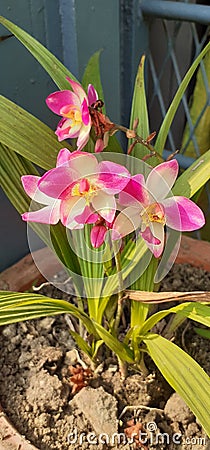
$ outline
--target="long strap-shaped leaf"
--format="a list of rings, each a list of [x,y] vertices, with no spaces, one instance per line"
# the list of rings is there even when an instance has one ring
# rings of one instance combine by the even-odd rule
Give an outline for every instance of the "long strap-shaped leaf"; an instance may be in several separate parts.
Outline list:
[[[173,343],[169,341],[161,336],[154,334],[150,334],[145,337],[144,341],[151,357],[165,378],[169,383],[179,394],[184,400],[196,416],[208,435],[210,436],[210,423],[209,419],[210,403],[210,398],[209,394],[210,390],[210,380],[208,376],[195,360]]]
[[[98,94],[99,100],[100,98],[103,102],[104,100],[104,96],[103,89],[101,81],[100,72],[100,61],[101,49],[93,54],[89,60],[84,72],[82,80],[82,84],[86,92],[87,92],[88,86],[89,84],[93,84]],[[104,114],[106,112],[105,108],[105,104],[103,107]]]
[[[38,173],[32,164],[21,156],[4,146],[0,145],[0,175],[1,185],[8,198],[20,214],[29,210],[31,200],[25,193],[22,187],[20,179],[23,174],[33,174],[37,175]],[[51,226],[51,241],[50,243],[46,224],[31,223],[31,226],[44,242],[50,247],[54,246],[57,254],[62,263],[74,273],[80,273],[80,269],[77,257],[72,250],[68,242],[65,230],[61,223],[55,226]]]
[[[82,80],[82,85],[87,93],[88,84],[93,84],[98,94],[99,99],[104,100],[104,95],[103,90],[100,73],[100,57],[101,51],[99,50],[92,55],[87,64]],[[115,135],[109,138],[109,144],[106,150],[107,152],[111,151],[117,153],[123,153],[121,146],[117,139]],[[90,152],[94,152],[95,143],[90,138],[85,147],[85,151]],[[106,114],[106,108],[104,104],[103,109],[103,113]]]
[[[145,92],[144,73],[145,59],[145,55],[143,55],[139,64],[135,82],[132,105],[130,120],[130,127],[132,130],[135,119],[138,119],[139,121],[137,129],[137,134],[146,139],[149,134],[149,125],[147,105]],[[149,152],[142,144],[137,144],[134,148],[131,155],[137,157],[141,158]],[[129,146],[132,144],[133,140],[129,138]]]
[[[0,95],[0,142],[16,152],[20,154],[32,162],[47,170],[52,168],[55,166],[57,154],[60,149],[66,147],[72,151],[72,147],[64,141],[59,143],[55,134],[49,127],[29,113],[11,101]]]
[[[136,133],[145,139],[149,136],[149,125],[148,112],[145,89],[145,55],[143,55],[140,62],[137,73],[135,82],[130,120],[130,127],[132,130],[135,119],[138,119],[139,121]],[[140,277],[131,285],[130,289],[135,289],[152,291],[154,287],[154,278],[158,263],[158,260],[153,257],[148,267]],[[137,303],[138,302],[131,302],[131,327],[135,326],[141,316],[142,323],[146,318],[149,309],[149,305]],[[150,152],[146,147],[140,144],[137,144],[132,151],[132,156],[142,159],[142,158]],[[154,157],[149,160],[150,165],[156,165],[159,161]],[[129,146],[132,145],[133,140],[129,138]],[[136,162],[132,160],[134,166]]]
[[[66,79],[67,76],[77,81],[73,74],[69,70],[48,50],[38,41],[16,25],[0,15],[0,23],[5,26],[8,30],[16,36],[16,37],[29,51],[38,61],[48,73],[58,87],[62,90],[66,89],[70,89],[70,85]]]
[[[37,318],[49,315],[56,315],[66,313],[71,314],[83,322],[88,331],[95,336],[98,337],[96,330],[92,322],[86,313],[80,310],[75,306],[64,300],[54,299],[37,294],[27,293],[20,293],[4,291],[0,291],[0,325],[3,325],[20,321],[27,320],[34,318]]]
[[[154,314],[148,318],[145,322],[142,327],[139,327],[139,334],[144,335],[150,330],[161,320],[168,315],[172,313],[178,314],[181,318],[188,318],[204,325],[210,327],[210,307],[206,305],[198,303],[190,302],[185,302],[187,303],[182,303],[176,306],[169,309],[160,311]]]
[[[133,351],[125,344],[121,342],[107,331],[104,327],[95,322],[94,324],[96,329],[98,333],[101,338],[105,343],[122,361],[126,361],[129,363],[134,363],[134,358]]]
[[[210,175],[210,149],[206,153],[201,156],[187,169],[183,173],[177,180],[174,187],[173,187],[172,191],[174,195],[182,195],[189,198],[193,196],[205,183],[209,181]]]
[[[101,253],[100,249],[91,248],[90,233],[91,227],[88,225],[82,230],[75,230],[72,235],[73,242],[75,247],[80,249],[80,255],[78,258],[82,273],[84,286],[85,294],[88,300],[88,309],[90,317],[97,320],[98,305],[102,287],[103,283],[104,275],[103,263],[101,261]]]
[[[155,145],[156,150],[160,153],[163,152],[166,141],[170,127],[175,115],[181,101],[183,95],[189,83],[199,64],[202,59],[205,55],[210,49],[210,41],[198,56],[186,74],[179,87],[172,102],[171,103],[166,115],[159,132]]]

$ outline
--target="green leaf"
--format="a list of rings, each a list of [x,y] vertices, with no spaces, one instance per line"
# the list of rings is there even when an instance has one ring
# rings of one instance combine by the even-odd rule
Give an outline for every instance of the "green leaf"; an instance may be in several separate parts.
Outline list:
[[[173,336],[175,331],[179,327],[186,321],[186,317],[182,317],[181,315],[177,314],[175,314],[168,323],[165,329],[164,330],[164,336],[168,339],[170,340]]]
[[[107,152],[123,153],[123,150],[116,136],[114,135],[109,137],[109,141],[108,145],[105,150]]]
[[[17,105],[4,97],[0,96],[0,114],[1,118],[0,125],[0,142],[16,152],[20,154],[32,162],[47,170],[53,168],[56,163],[56,158],[60,149],[65,147],[72,151],[72,147],[66,142],[59,143],[55,134],[49,127]]]
[[[178,314],[182,318],[188,318],[192,320],[196,321],[210,327],[210,307],[203,304],[192,302],[187,302],[178,305],[167,310],[163,310],[158,312],[147,319],[142,327],[139,331],[139,334],[143,335],[153,328],[156,323],[157,323],[169,314],[172,313]]]
[[[129,363],[134,363],[134,358],[132,350],[126,345],[119,341],[100,325],[94,321],[94,325],[98,333],[101,338],[105,343],[120,359],[120,360],[125,361]]]
[[[101,261],[101,249],[93,249],[90,239],[90,234],[91,226],[87,224],[82,230],[74,230],[72,236],[74,247],[80,249],[80,254],[78,258],[81,269],[86,295],[88,302],[89,313],[90,317],[96,320],[98,311],[98,305],[102,287],[103,283],[104,274],[103,265]]]
[[[207,326],[210,327],[210,307],[206,305],[200,303],[188,302],[190,303],[180,304],[178,305],[173,308],[171,308],[173,312],[180,315],[181,317],[185,318],[185,317],[202,324]]]
[[[145,90],[144,75],[145,59],[145,55],[143,55],[139,64],[137,73],[135,81],[130,119],[130,129],[133,129],[134,120],[139,119],[137,130],[137,134],[141,136],[144,140],[148,137],[149,133],[149,125],[147,105]],[[148,150],[141,144],[137,144],[132,152],[132,156],[139,158],[141,158],[147,154]],[[128,144],[130,146],[134,139],[129,139]]]
[[[73,74],[69,70],[48,50],[40,43],[26,32],[13,23],[0,15],[0,23],[8,29],[11,33],[15,35],[18,40],[22,43],[37,60],[43,67],[48,73],[60,90],[70,89],[70,85],[66,78],[67,76],[76,81],[77,81]]]
[[[144,240],[140,237],[135,243],[130,239],[124,248],[121,255],[122,272],[123,280],[126,280],[126,286],[130,286],[133,281],[129,282],[130,275],[133,280],[133,271],[135,270],[139,273],[138,265],[140,260],[146,256],[150,257],[151,253],[148,249]],[[118,275],[116,272],[116,266],[112,271],[112,272],[106,280],[104,286],[102,294],[104,297],[108,297],[114,293],[118,287]]]
[[[199,328],[195,327],[194,330],[197,334],[204,338],[209,339],[210,339],[210,330],[202,329],[204,328]]]
[[[181,349],[173,343],[162,337],[155,334],[145,336],[144,341],[151,357],[167,381],[184,400],[196,416],[208,435],[210,435],[210,423],[209,419],[210,403],[210,398],[209,394],[210,390],[210,380],[208,376],[196,361]]]
[[[101,346],[103,345],[104,341],[102,340],[96,340],[98,341],[93,341],[92,346],[93,347],[92,354],[92,359],[94,360],[97,356],[98,351]]]
[[[100,73],[100,61],[101,49],[93,54],[89,60],[84,73],[82,81],[82,85],[87,93],[88,84],[93,84],[98,94],[98,98],[105,102],[103,90]],[[123,153],[123,151],[116,137],[117,136],[110,136],[109,141],[108,147],[106,149],[107,153],[110,151],[118,153]],[[94,152],[95,143],[93,139],[90,139],[85,147],[85,151],[90,152]],[[103,109],[103,113],[106,114],[106,106],[104,103]]]
[[[80,349],[91,358],[92,358],[92,355],[91,348],[85,340],[77,333],[72,330],[70,330],[70,332],[73,338],[77,344]]]
[[[163,153],[164,148],[171,125],[180,103],[184,93],[200,62],[205,55],[210,49],[210,44],[209,42],[195,60],[186,74],[180,85],[168,110],[165,117],[157,137],[155,145],[155,149],[160,153]]]
[[[88,62],[83,75],[82,81],[82,85],[86,92],[87,92],[89,83],[90,84],[92,84],[96,90],[98,94],[98,98],[104,101],[104,95],[101,81],[100,72],[100,58],[101,50],[99,50],[92,55]],[[92,153],[94,152],[95,144],[94,137],[95,139],[95,133],[92,131],[88,142],[85,147],[85,151]],[[105,114],[105,104],[103,108]]]
[[[80,310],[75,306],[64,300],[53,299],[38,294],[26,293],[21,293],[5,291],[0,291],[0,325],[3,325],[20,321],[52,315],[67,313],[71,314],[83,322],[89,333],[97,337],[98,336],[94,325],[86,313]]]
[[[206,84],[210,86],[210,51],[205,56],[203,60],[203,65],[199,67],[196,76],[196,80],[192,95],[191,96],[189,102],[189,110],[192,123],[193,127],[195,127],[194,134],[201,154],[207,151],[210,146],[210,135],[209,131],[210,127],[210,109],[207,105],[207,99]],[[188,122],[187,122],[184,129],[181,148],[184,149],[185,156],[192,157],[196,157],[196,150],[194,144],[191,137],[190,128]],[[198,122],[196,126],[197,120]]]
[[[210,167],[210,150],[209,150],[197,159],[189,168],[185,170],[182,174],[177,180],[172,191],[174,195],[181,195],[189,198],[193,196],[203,185],[209,181]]]
[[[98,94],[98,98],[104,101],[104,95],[101,81],[100,72],[100,57],[102,49],[93,54],[89,60],[84,72],[82,80],[82,85],[86,92],[87,92],[88,86],[90,84],[92,84],[96,90]],[[105,104],[103,108],[105,114]]]
[[[135,282],[128,288],[132,290],[153,291],[154,289],[154,279],[155,273],[157,269],[158,263],[158,259],[153,256],[151,260],[149,265],[140,278],[135,281]],[[151,306],[149,304],[137,302],[135,301],[131,301],[131,327],[143,325],[145,321]]]
[[[0,144],[0,175],[1,185],[8,198],[20,214],[29,210],[30,206],[31,200],[26,194],[21,183],[21,175],[30,174],[39,175],[33,164],[32,164],[21,156],[10,150],[6,147]],[[33,229],[48,246],[55,251],[62,263],[74,273],[81,273],[77,257],[74,253],[67,239],[65,227],[60,223],[51,227],[50,234],[48,225],[36,223],[30,223],[30,225]]]

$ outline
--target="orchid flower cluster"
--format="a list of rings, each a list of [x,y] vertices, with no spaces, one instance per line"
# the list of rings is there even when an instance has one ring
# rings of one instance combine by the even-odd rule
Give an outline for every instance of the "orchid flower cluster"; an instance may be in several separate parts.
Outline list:
[[[56,92],[50,95],[46,101],[51,110],[63,117],[59,123],[56,132],[59,140],[77,137],[77,149],[72,152],[65,148],[61,149],[58,155],[56,167],[48,171],[41,177],[27,175],[22,177],[22,184],[29,197],[45,206],[39,210],[23,213],[22,218],[26,221],[55,224],[60,220],[63,225],[70,230],[81,229],[87,224],[92,224],[90,237],[93,247],[98,248],[104,243],[108,230],[111,234],[111,239],[115,241],[135,231],[142,236],[148,247],[156,258],[160,257],[163,251],[165,238],[165,226],[178,231],[191,231],[202,227],[205,222],[203,212],[193,201],[181,196],[172,196],[171,191],[177,177],[179,169],[177,161],[173,159],[160,164],[151,170],[146,180],[143,174],[131,175],[127,168],[119,164],[109,161],[98,162],[93,154],[82,151],[88,141],[92,127],[97,131],[96,122],[97,118],[99,131],[96,135],[95,153],[105,148],[104,136],[115,128],[95,106],[98,99],[97,93],[93,86],[89,85],[87,95],[79,83],[68,79],[73,91],[68,90]]]

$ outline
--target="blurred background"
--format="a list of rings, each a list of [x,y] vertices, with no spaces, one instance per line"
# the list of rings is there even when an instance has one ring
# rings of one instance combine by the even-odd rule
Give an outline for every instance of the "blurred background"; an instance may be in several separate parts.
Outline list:
[[[146,84],[151,133],[158,130],[169,105],[184,75],[195,58],[209,40],[210,25],[210,8],[208,0],[171,1],[167,0],[105,0],[1,0],[0,14],[12,21],[31,34],[43,44],[62,61],[71,72],[80,80],[90,56],[96,51],[101,49],[101,73],[108,115],[114,122],[128,125],[134,81],[138,65],[142,54],[146,53]],[[23,46],[4,27],[0,26],[0,94],[7,97],[55,129],[58,119],[46,106],[45,99],[50,93],[57,89],[47,74]],[[165,157],[172,151],[179,149],[178,161],[184,171],[197,157],[210,148],[210,53],[209,51],[192,80],[175,117],[165,149]],[[26,225],[0,189],[0,272],[28,253]],[[204,209],[208,224],[199,232],[194,233],[193,237],[210,240],[210,190],[208,184],[200,195],[199,204]]]

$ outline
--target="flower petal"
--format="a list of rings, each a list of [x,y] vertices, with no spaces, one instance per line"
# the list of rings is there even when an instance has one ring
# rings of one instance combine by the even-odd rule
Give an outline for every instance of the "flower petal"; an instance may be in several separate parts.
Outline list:
[[[106,220],[111,223],[114,219],[115,214],[116,210],[116,202],[114,196],[106,194],[106,193],[100,190],[97,195],[93,197],[92,202],[92,204],[95,210]]]
[[[21,181],[24,189],[27,194],[30,198],[34,199],[36,191],[37,191],[38,187],[38,182],[40,178],[39,176],[27,175],[25,175],[21,177]]]
[[[154,236],[153,235],[149,226],[148,227],[147,226],[143,232],[141,232],[141,235],[146,242],[150,244],[157,245],[161,244],[160,243],[160,240]]]
[[[125,187],[122,192],[119,193],[119,202],[121,205],[128,206],[133,204],[137,207],[143,206],[147,206],[149,203],[149,196],[148,192],[145,187],[145,180],[143,175],[142,174],[138,174],[138,175],[133,176]]]
[[[81,130],[82,126],[81,124],[77,124],[69,128],[68,137],[69,138],[75,138],[79,137]]]
[[[97,139],[97,141],[96,141],[94,150],[96,154],[97,153],[102,152],[104,148],[104,143],[103,139],[99,139],[101,138]]]
[[[102,225],[97,225],[93,227],[90,234],[91,243],[94,248],[99,248],[104,242],[104,241],[107,231],[106,227]]]
[[[128,170],[123,166],[119,164],[108,161],[103,161],[99,163],[99,171],[100,171],[98,180],[102,185],[104,190],[109,194],[116,194],[123,190],[127,184],[130,178],[130,174]]]
[[[76,94],[80,101],[80,103],[82,103],[85,97],[87,99],[86,93],[85,92],[81,85],[77,82],[73,80],[68,77],[65,78],[69,81],[69,82],[75,94]]]
[[[60,166],[67,163],[71,158],[71,152],[66,148],[64,148],[60,150],[57,156],[57,160],[56,167]]]
[[[44,193],[50,197],[57,198],[55,199],[64,198],[70,193],[66,191],[74,181],[78,179],[79,177],[78,173],[77,173],[66,165],[63,165],[50,170],[43,175],[38,182],[38,188]]]
[[[174,158],[173,160],[162,163],[157,166],[153,169],[148,176],[146,182],[146,188],[149,192],[155,199],[156,201],[160,201],[161,199],[165,198],[171,189],[177,177],[179,168],[178,163]]]
[[[90,124],[86,126],[85,125],[81,127],[77,142],[77,149],[80,150],[85,147],[89,139],[89,135],[91,127],[91,124]]]
[[[92,84],[89,84],[88,87],[88,102],[89,106],[90,106],[95,103],[98,98],[98,96],[97,92]]]
[[[60,218],[60,202],[56,202],[56,204],[54,207],[50,206],[47,206],[39,210],[35,211],[27,212],[23,214],[22,215],[22,219],[25,221],[42,223],[47,224],[57,224]]]
[[[56,136],[57,134],[58,140],[59,142],[67,138],[68,140],[71,129],[71,121],[68,119],[61,119],[61,121],[59,121],[57,128],[55,132]],[[79,132],[78,133],[79,135]]]
[[[78,150],[70,154],[72,155],[71,160],[69,164],[69,167],[74,171],[78,173],[81,178],[92,175],[97,175],[98,173],[98,163],[96,158],[93,154],[82,152]]]
[[[55,202],[52,198],[46,195],[42,192],[40,191],[38,187],[38,183],[41,178],[41,177],[30,175],[26,175],[21,177],[21,182],[22,180],[23,187],[28,196],[35,201],[44,205],[50,205]]]
[[[139,211],[139,209],[134,207],[135,206],[130,206],[121,211],[120,213],[115,220],[113,224],[113,228],[114,232],[112,235],[112,239],[119,239],[119,237],[123,237],[138,229],[141,223],[141,217]]]
[[[82,113],[82,120],[85,126],[89,125],[90,121],[90,116],[88,107],[86,98],[85,98],[82,103],[81,107]]]
[[[98,214],[94,213],[93,212],[92,208],[88,207],[90,206],[85,206],[84,210],[81,215],[75,216],[75,220],[79,223],[85,224],[89,223],[90,224],[94,223],[98,220],[99,216]]]
[[[75,196],[76,197],[71,197],[66,200],[61,201],[61,206],[60,210],[61,216],[61,221],[63,225],[69,228],[72,228],[72,224],[75,220],[75,217],[81,214],[82,214],[83,211],[85,207],[85,200],[86,199]]]
[[[205,219],[204,215],[202,211],[194,202],[187,198],[180,196],[175,196],[161,201],[165,211],[166,220],[166,224],[171,228],[180,231],[192,231],[203,227],[205,223]]]
[[[65,106],[70,105],[74,105],[78,107],[80,107],[81,106],[78,98],[76,94],[69,90],[65,90],[61,91],[57,91],[49,95],[46,100],[47,106],[55,113],[59,115],[63,115],[59,111]]]
[[[157,258],[162,254],[164,246],[164,225],[156,222],[151,222],[150,225],[150,232],[149,234],[147,227],[142,233],[141,231],[141,235],[145,241],[148,247],[155,257]]]

